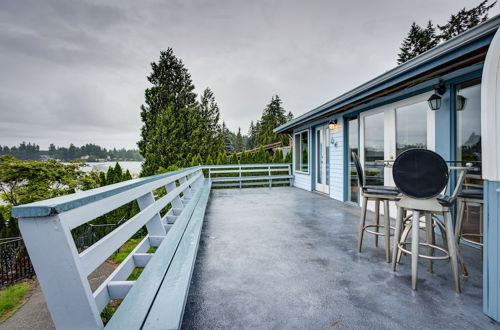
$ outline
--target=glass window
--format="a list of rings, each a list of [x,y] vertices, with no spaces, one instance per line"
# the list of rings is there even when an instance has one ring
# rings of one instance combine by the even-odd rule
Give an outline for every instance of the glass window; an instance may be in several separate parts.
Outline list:
[[[396,109],[396,156],[399,156],[403,151],[414,148],[427,148],[427,115],[428,105],[426,101],[417,103],[402,107]]]
[[[350,160],[348,166],[348,179],[349,181],[348,196],[347,200],[355,203],[359,203],[359,182],[356,170],[352,156],[352,151],[359,155],[358,148],[358,120],[356,117],[355,119],[351,119],[347,122],[348,136],[348,156]]]
[[[308,173],[309,169],[309,161],[308,144],[309,136],[308,131],[304,131],[295,135],[294,140],[294,147],[295,171],[301,172]]]
[[[468,172],[464,182],[463,189],[482,189],[483,185],[481,167],[481,119],[480,98],[481,90],[480,81],[476,80],[463,84],[457,86],[456,105],[456,143],[457,147],[456,152],[457,156],[457,160],[465,162],[472,162],[477,170]],[[475,235],[482,233],[481,226],[481,213],[478,205],[468,204],[465,209],[465,215],[463,221],[462,233],[474,235],[466,237],[473,240],[480,241],[479,237]]]
[[[366,185],[384,185],[384,167],[383,163],[384,157],[384,112],[381,112],[364,117],[364,160],[365,182]]]

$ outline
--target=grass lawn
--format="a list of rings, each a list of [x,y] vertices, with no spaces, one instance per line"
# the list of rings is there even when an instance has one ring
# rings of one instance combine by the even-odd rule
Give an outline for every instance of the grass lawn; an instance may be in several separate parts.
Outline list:
[[[125,259],[132,251],[143,239],[143,238],[134,238],[130,239],[121,247],[117,253],[113,254],[110,258],[114,263],[119,264],[125,260]],[[113,300],[107,305],[101,313],[101,318],[104,324],[107,324],[120,304],[121,304],[121,300]],[[126,280],[131,281],[136,280],[142,272],[144,268],[135,268]],[[154,253],[155,249],[152,247],[146,252],[150,253]]]
[[[132,251],[143,239],[144,237],[140,238],[134,238],[130,239],[121,247],[117,253],[112,255],[111,258],[115,263],[120,264]],[[155,249],[152,247],[146,252],[149,253],[154,253]]]
[[[134,239],[130,239],[120,248],[118,253],[112,255],[111,258],[114,262],[118,264],[122,262],[132,251],[143,238],[132,238]]]
[[[0,316],[2,316],[17,305],[22,298],[29,290],[31,286],[27,282],[23,282],[15,285],[10,286],[4,289],[0,290]]]

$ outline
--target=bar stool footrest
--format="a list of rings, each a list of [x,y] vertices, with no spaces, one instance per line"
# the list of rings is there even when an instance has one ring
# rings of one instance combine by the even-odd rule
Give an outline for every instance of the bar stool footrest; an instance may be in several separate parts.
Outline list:
[[[445,255],[438,256],[422,254],[419,253],[419,258],[421,258],[433,260],[445,260],[450,259],[450,257],[449,252],[445,249],[441,247],[432,244],[421,242],[419,242],[419,246],[424,246],[422,247],[430,248],[429,247],[435,250],[437,250],[445,254]],[[411,245],[411,242],[401,242],[403,243],[398,243],[398,249],[402,251],[407,254],[412,255],[412,254],[411,250],[406,249],[405,246],[407,245]]]
[[[383,229],[384,227],[384,225],[368,224],[370,225],[365,225],[363,228],[364,231],[371,234],[381,236],[385,236],[384,232],[382,231],[378,232],[368,229],[369,228],[379,228]],[[395,234],[391,231],[394,231],[396,227],[390,226],[390,236],[392,236]]]

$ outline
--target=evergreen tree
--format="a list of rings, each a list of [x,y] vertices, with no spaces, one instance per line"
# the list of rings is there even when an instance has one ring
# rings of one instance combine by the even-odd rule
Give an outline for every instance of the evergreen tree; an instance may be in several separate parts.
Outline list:
[[[227,163],[227,157],[225,152],[220,152],[217,157],[216,165],[223,165]]]
[[[258,150],[254,155],[254,162],[258,164],[265,163],[266,163],[266,154],[268,154],[263,148],[263,146],[260,146]]]
[[[287,116],[284,114],[286,113],[282,106],[282,102],[278,95],[274,95],[269,103],[266,107],[263,112],[261,119],[259,123],[259,127],[256,138],[256,143],[260,145],[265,145],[281,141],[283,145],[288,145],[289,139],[287,134],[276,134],[273,130],[279,126],[287,122]]]
[[[235,151],[231,156],[229,162],[229,164],[239,164],[239,160],[237,155]]]
[[[162,51],[158,62],[151,63],[152,71],[147,80],[153,85],[145,91],[145,105],[141,106],[141,117],[143,124],[141,131],[141,139],[138,143],[139,149],[144,158],[142,175],[153,175],[160,167],[166,168],[170,165],[176,164],[181,166],[185,164],[186,158],[192,151],[192,145],[195,141],[190,140],[190,129],[189,124],[190,112],[196,111],[196,97],[191,77],[181,60],[175,56],[172,49],[168,47],[167,51]]]
[[[208,156],[204,164],[205,165],[214,165],[214,162],[211,155],[208,155]]]
[[[429,21],[425,29],[413,22],[407,35],[403,41],[397,61],[399,65],[413,58],[436,46],[442,41],[446,41],[487,20],[489,11],[496,3],[496,1],[490,4],[488,0],[484,0],[477,6],[468,10],[464,7],[458,13],[451,15],[447,23],[443,25],[438,25],[439,34],[436,34],[436,31],[431,21]]]
[[[276,149],[274,153],[274,156],[272,160],[273,163],[283,163],[284,159],[283,158],[283,153],[281,149]]]
[[[230,138],[231,133],[227,128],[225,124],[225,122],[223,122],[222,126],[223,140],[224,148],[226,152],[226,154],[231,154],[234,150],[231,140],[231,136]]]
[[[200,165],[203,163],[202,160],[202,158],[200,154],[198,154],[194,156],[191,161],[190,166],[193,167]]]
[[[238,127],[238,132],[236,135],[235,144],[235,148],[234,148],[236,152],[240,152],[243,151],[244,147],[243,138],[241,134],[241,129],[242,128]]]
[[[451,16],[446,24],[442,25],[438,25],[439,31],[440,29],[439,39],[446,41],[487,20],[488,18],[488,12],[496,3],[496,1],[490,4],[488,2],[491,0],[484,0],[477,6],[473,8],[468,10],[464,7],[457,13]]]
[[[248,164],[250,163],[248,157],[248,152],[244,150],[243,150],[240,156],[240,164]]]
[[[199,110],[199,119],[196,125],[199,126],[192,129],[199,132],[199,137],[194,137],[200,146],[200,154],[204,160],[210,155],[215,155],[224,150],[224,139],[221,126],[219,122],[220,120],[220,112],[213,93],[209,88],[206,88],[200,98]]]
[[[438,44],[439,40],[436,36],[435,29],[431,21],[428,21],[427,27],[425,29],[421,27],[414,22],[412,24],[406,38],[404,39],[398,55],[398,64],[402,64],[415,57],[433,48]]]
[[[256,138],[257,132],[257,128],[253,121],[251,121],[250,126],[248,132],[248,136],[246,148],[248,150],[255,148]]]
[[[293,154],[292,149],[291,147],[289,151],[286,155],[284,161],[286,163],[292,163],[292,156]]]

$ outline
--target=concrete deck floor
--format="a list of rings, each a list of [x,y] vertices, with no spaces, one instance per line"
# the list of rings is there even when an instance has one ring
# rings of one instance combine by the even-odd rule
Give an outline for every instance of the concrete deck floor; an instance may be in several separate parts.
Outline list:
[[[436,261],[435,274],[426,272],[426,261],[420,261],[418,291],[411,291],[409,257],[404,257],[395,274],[384,260],[383,244],[375,249],[373,235],[367,235],[363,253],[359,254],[356,249],[359,208],[335,201],[327,197],[294,188],[257,188],[253,189],[214,190],[208,205],[201,241],[183,321],[183,328],[190,329],[232,328],[237,329],[322,329],[326,328],[347,329],[361,328],[378,329],[478,329],[500,328],[498,324],[482,313],[482,283],[479,250],[465,247],[463,251],[471,276],[463,281],[463,294],[455,294],[451,277],[448,261]]]

